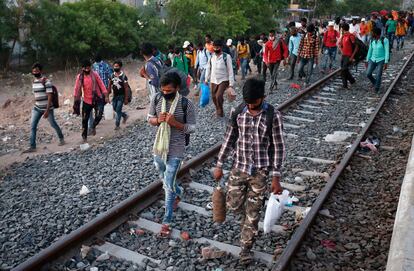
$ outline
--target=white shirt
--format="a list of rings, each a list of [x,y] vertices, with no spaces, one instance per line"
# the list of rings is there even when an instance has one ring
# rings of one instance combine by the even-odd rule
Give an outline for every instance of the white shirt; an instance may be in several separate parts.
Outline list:
[[[352,34],[355,34],[359,39],[360,37],[360,25],[358,24],[353,25],[353,24],[348,25],[350,26],[349,32]]]
[[[229,81],[229,86],[234,86],[234,76],[233,72],[232,59],[230,55],[228,53],[226,57],[227,67],[224,61],[223,54],[225,53],[221,53],[218,57],[215,53],[213,53],[207,66],[205,78],[206,78],[206,82],[210,80],[210,83],[219,84],[225,81]]]

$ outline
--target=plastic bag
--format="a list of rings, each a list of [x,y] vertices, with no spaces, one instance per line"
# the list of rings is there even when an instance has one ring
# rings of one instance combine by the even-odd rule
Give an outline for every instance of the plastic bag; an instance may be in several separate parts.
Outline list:
[[[284,190],[282,194],[283,195],[276,195],[272,193],[271,193],[267,206],[265,214],[264,222],[264,226],[263,226],[265,234],[270,233],[273,225],[279,220],[283,212],[285,204],[288,202],[289,198],[289,191],[285,190]]]
[[[111,104],[106,104],[104,107],[104,114],[105,120],[112,120],[114,116],[114,113],[113,108]]]
[[[200,84],[201,88],[201,93],[199,103],[200,106],[203,107],[207,106],[209,102],[210,98],[210,89],[208,85],[204,83],[202,83]]]

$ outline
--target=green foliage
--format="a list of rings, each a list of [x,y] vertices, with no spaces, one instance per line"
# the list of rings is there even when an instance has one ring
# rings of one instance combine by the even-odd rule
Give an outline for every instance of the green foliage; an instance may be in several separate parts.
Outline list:
[[[14,18],[15,12],[8,4],[9,3],[5,0],[0,0],[0,48],[6,47],[6,43],[18,36],[16,21]]]
[[[70,60],[68,59],[90,57],[98,53],[107,57],[122,56],[137,50],[139,44],[144,38],[141,27],[137,23],[140,17],[138,11],[131,7],[116,2],[101,0],[85,0],[75,3],[68,3],[61,6],[55,4],[49,1],[41,0],[36,4],[28,7],[26,13],[25,20],[30,30],[30,39],[28,43],[28,48],[42,54],[40,55],[55,56],[62,59]]]

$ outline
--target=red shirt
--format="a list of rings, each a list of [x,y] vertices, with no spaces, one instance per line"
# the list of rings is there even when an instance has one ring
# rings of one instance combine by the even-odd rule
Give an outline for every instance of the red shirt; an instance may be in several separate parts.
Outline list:
[[[101,96],[103,94],[107,95],[107,89],[106,89],[104,84],[99,76],[95,71],[90,71],[92,72],[88,75],[84,75],[83,84],[81,87],[80,76],[79,74],[76,78],[76,80],[74,92],[74,96],[77,98],[81,96],[81,94],[83,94],[84,102],[91,105],[93,104],[93,89],[95,88],[96,93]],[[91,77],[94,76],[94,79]]]
[[[325,47],[330,47],[328,48],[335,47],[336,47],[337,41],[340,35],[339,35],[338,31],[334,30],[329,30],[324,33],[323,39],[323,43]]]
[[[340,44],[342,52],[342,55],[347,57],[351,57],[353,53],[353,44],[355,44],[355,37],[353,34],[349,33],[345,33],[342,37]]]
[[[277,48],[273,48],[273,42],[275,41],[270,40],[266,42],[263,54],[263,61],[266,63],[275,63],[284,59],[288,57],[288,50],[287,46],[282,38],[281,38],[276,47]]]

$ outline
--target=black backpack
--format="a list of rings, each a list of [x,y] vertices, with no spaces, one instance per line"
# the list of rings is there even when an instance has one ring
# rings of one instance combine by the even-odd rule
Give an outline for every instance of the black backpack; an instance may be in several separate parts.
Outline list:
[[[166,74],[164,73],[169,73],[174,72],[178,74],[180,76],[181,82],[179,93],[184,96],[186,96],[188,95],[190,91],[187,86],[187,76],[185,73],[178,69],[174,67],[169,67],[167,66],[160,60],[161,65],[160,65],[155,61],[150,60],[150,61],[157,69],[159,78],[161,79],[162,75]]]
[[[58,91],[55,85],[52,85],[52,104],[54,109],[59,108],[59,98]],[[46,82],[47,78],[45,77],[42,78],[42,83],[45,88],[46,88]]]
[[[354,58],[355,62],[355,64],[360,63],[358,62],[363,61],[366,59],[368,52],[368,48],[364,43],[363,41],[356,37],[355,39],[355,43],[352,44],[352,47],[354,50],[355,46],[358,46],[358,50],[355,54]]]
[[[181,103],[184,114],[183,119],[184,117],[184,123],[187,123],[187,114],[188,102],[189,102],[187,98],[183,96],[182,97],[182,101]],[[157,93],[155,97],[155,108],[159,102],[160,101],[162,97],[161,93]],[[185,146],[188,146],[190,142],[190,134],[185,134]]]
[[[235,130],[237,136],[235,138],[234,136],[234,141],[232,142],[232,146],[235,147],[236,142],[238,138],[238,132],[239,132],[238,128],[237,119],[238,115],[242,113],[246,106],[247,106],[246,103],[240,103],[235,109],[232,113],[229,123]],[[266,103],[267,107],[266,112],[265,110],[266,116],[266,123],[268,135],[269,139],[272,135],[273,120],[275,109],[272,105]],[[272,143],[272,140],[270,140],[271,145],[271,149],[275,149]]]

